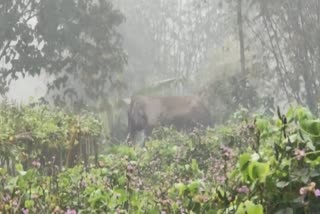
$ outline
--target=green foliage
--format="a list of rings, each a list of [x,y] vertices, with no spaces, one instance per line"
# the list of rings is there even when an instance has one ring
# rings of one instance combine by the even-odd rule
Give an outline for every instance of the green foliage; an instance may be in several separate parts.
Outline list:
[[[237,214],[263,214],[263,209],[262,205],[256,205],[252,202],[250,201],[246,201],[243,203],[241,203],[236,213]]]
[[[188,134],[181,133],[169,128],[162,128],[155,130],[151,139],[147,141],[145,147],[140,146],[130,147],[120,145],[107,147],[106,154],[98,156],[98,167],[87,169],[81,165],[61,170],[56,169],[53,163],[47,165],[52,171],[51,176],[40,166],[36,164],[29,168],[25,169],[17,162],[15,166],[16,175],[9,175],[4,167],[0,168],[0,197],[6,199],[0,202],[0,207],[7,212],[24,209],[37,213],[65,212],[69,210],[75,210],[79,213],[228,213],[246,213],[250,214],[263,213],[281,213],[285,212],[310,213],[319,211],[320,182],[319,159],[320,149],[317,140],[312,138],[320,127],[312,125],[310,129],[302,128],[309,121],[318,121],[307,110],[299,107],[290,109],[286,115],[280,118],[254,117],[248,115],[237,122],[233,122],[225,127],[219,127],[202,132],[198,130]]]
[[[122,48],[120,34],[115,30],[125,19],[119,11],[114,9],[112,3],[107,0],[98,1],[90,0],[26,0],[24,1],[0,1],[0,38],[0,61],[4,63],[0,71],[0,93],[4,93],[11,79],[16,79],[20,76],[31,75],[38,75],[42,69],[49,75],[53,75],[55,80],[49,84],[49,90],[56,104],[65,104],[78,105],[83,104],[83,99],[91,106],[101,100],[105,101],[108,97],[124,88],[121,74],[126,61],[126,56]]]
[[[251,160],[251,156],[248,154],[242,154],[239,159],[240,169],[241,171],[245,182],[250,181],[254,181],[265,182],[266,176],[268,175],[270,168],[269,170],[269,165],[266,163],[262,163],[255,161]]]
[[[101,132],[101,123],[92,115],[87,114],[79,115],[75,115],[66,113],[59,109],[54,109],[44,105],[37,104],[17,106],[3,102],[0,106],[0,152],[1,156],[0,160],[5,161],[9,164],[10,160],[23,162],[25,167],[31,164],[35,160],[49,161],[53,159],[61,165],[66,163],[68,158],[75,158],[66,156],[68,152],[83,145],[89,148],[96,144]],[[92,151],[86,150],[88,154]],[[83,157],[83,154],[77,154]]]

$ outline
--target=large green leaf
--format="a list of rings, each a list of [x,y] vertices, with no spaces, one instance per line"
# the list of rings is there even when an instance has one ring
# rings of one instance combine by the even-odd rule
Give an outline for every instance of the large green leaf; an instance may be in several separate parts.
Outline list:
[[[320,139],[320,119],[315,119],[313,120],[303,120],[300,122],[301,128],[303,131],[309,134],[311,139],[314,141],[319,141]]]
[[[249,167],[248,170],[249,175],[252,180],[259,180],[260,182],[264,182],[270,170],[269,164],[265,163],[256,162],[252,162]]]
[[[296,112],[296,119],[300,122],[304,121],[305,120],[311,119],[312,117],[312,115],[309,110],[303,107],[297,107]]]
[[[177,183],[176,185],[175,183],[175,188],[178,190],[179,194],[179,196],[181,196],[185,193],[184,192],[187,188],[187,186],[185,184],[181,183]]]
[[[312,135],[318,137],[316,136],[320,136],[320,120],[318,119],[314,120],[306,120],[301,122],[300,125],[301,123],[301,128],[308,133]]]
[[[248,180],[249,178],[248,167],[250,166],[251,160],[251,155],[247,153],[243,153],[245,154],[240,155],[239,162],[240,170],[244,179],[244,180]]]
[[[254,204],[252,201],[248,201],[249,200],[245,201],[246,202],[240,204],[236,212],[236,214],[263,214],[263,209],[262,205],[258,204],[259,205]]]
[[[251,160],[251,155],[247,153],[243,153],[245,154],[240,155],[239,162],[240,166],[240,170],[243,171],[245,171],[249,165],[249,164]]]

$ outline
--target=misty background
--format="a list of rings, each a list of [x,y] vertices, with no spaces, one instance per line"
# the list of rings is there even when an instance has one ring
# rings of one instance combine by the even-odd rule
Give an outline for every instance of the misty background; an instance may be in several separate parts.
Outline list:
[[[104,123],[104,131],[117,141],[125,138],[127,124],[125,99],[136,94],[157,95],[176,95],[199,94],[208,103],[212,116],[212,120],[217,124],[224,122],[238,109],[245,108],[249,111],[273,114],[277,104],[282,108],[297,104],[307,106],[314,114],[318,114],[320,74],[320,3],[316,0],[305,1],[299,0],[251,0],[247,1],[235,0],[179,0],[175,1],[163,0],[154,1],[146,0],[119,0],[115,1],[99,0],[46,0],[42,1],[30,0],[5,1],[0,2],[0,91],[2,100],[21,102],[30,102],[30,98],[78,112],[85,110],[93,111],[99,114]]]

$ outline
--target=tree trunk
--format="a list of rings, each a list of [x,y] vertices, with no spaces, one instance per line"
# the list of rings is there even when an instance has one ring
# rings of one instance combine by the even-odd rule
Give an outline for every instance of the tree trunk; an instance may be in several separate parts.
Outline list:
[[[246,73],[245,66],[245,61],[244,44],[243,28],[242,15],[242,0],[238,0],[237,20],[238,24],[239,44],[240,42],[240,53],[241,69],[241,73],[245,74]]]

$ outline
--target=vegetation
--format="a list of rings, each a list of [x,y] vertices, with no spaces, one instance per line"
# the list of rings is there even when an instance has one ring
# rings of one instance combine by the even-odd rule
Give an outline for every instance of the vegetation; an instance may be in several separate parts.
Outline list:
[[[45,100],[60,106],[70,106],[72,110],[90,109],[100,113],[103,120],[108,122],[105,127],[112,137],[121,140],[125,137],[119,130],[125,130],[124,107],[119,105],[119,101],[136,93],[161,94],[203,94],[209,104],[215,121],[222,123],[237,109],[242,106],[252,111],[259,110],[269,112],[277,103],[282,107],[290,103],[307,106],[316,116],[318,112],[319,90],[319,28],[319,14],[320,6],[318,0],[311,0],[306,3],[300,0],[267,1],[263,0],[234,0],[220,1],[188,0],[151,2],[146,0],[119,1],[105,0],[100,1],[52,0],[20,0],[18,1],[0,1],[0,87],[0,95],[6,94],[11,81],[26,76],[34,76],[43,73],[52,80],[43,81],[49,85]],[[157,90],[148,90],[155,85]]]
[[[301,107],[291,108],[284,116],[279,112],[278,118],[272,118],[256,115],[249,115],[245,108],[237,112],[226,125],[204,131],[198,130],[188,134],[183,134],[169,128],[161,128],[154,131],[153,136],[144,147],[140,145],[129,147],[125,145],[106,146],[104,152],[99,154],[96,165],[90,155],[87,165],[84,160],[71,167],[60,166],[56,159],[60,159],[62,163],[66,163],[68,155],[65,151],[71,148],[72,140],[75,133],[85,136],[90,136],[97,140],[100,133],[99,122],[86,114],[79,116],[67,114],[59,110],[40,105],[26,106],[15,106],[4,104],[1,106],[0,165],[0,210],[4,213],[158,213],[278,213],[311,213],[319,210],[320,185],[319,162],[320,145],[319,144],[320,120],[314,117],[307,109]],[[78,141],[78,149],[89,142],[77,137]],[[47,154],[54,154],[55,148],[59,148],[60,156],[50,156]],[[29,148],[34,148],[28,154],[24,151]]]
[[[71,166],[83,159],[86,168],[88,165],[88,157],[91,153],[97,155],[97,142],[101,133],[101,126],[100,122],[90,115],[83,115],[79,116],[66,113],[59,109],[52,109],[44,105],[40,105],[35,103],[29,106],[25,105],[18,106],[4,103],[0,107],[0,160],[2,167],[5,165],[9,174],[15,174],[15,162],[21,162],[26,169],[31,166],[34,160],[43,165],[49,162],[62,168],[66,166]]]
[[[68,104],[77,110],[82,106],[85,98],[87,104],[106,101],[107,96],[120,91],[123,86],[121,76],[126,60],[126,56],[121,46],[121,38],[115,28],[123,22],[124,17],[109,1],[79,0],[46,0],[42,1],[34,0],[19,0],[17,1],[0,1],[0,36],[0,94],[5,93],[8,89],[10,81],[26,75],[32,76],[39,75],[41,71],[52,77],[53,81],[48,83],[48,100],[62,106]]]
[[[320,209],[320,120],[319,116],[320,82],[320,0],[225,0],[174,0],[153,1],[147,0],[0,0],[0,213],[209,213],[245,213],[249,214],[270,213],[317,213]],[[123,144],[127,127],[126,112],[128,97],[136,94],[156,94],[171,95],[200,94],[212,115],[212,120],[216,127],[182,134],[170,128],[158,128],[145,144],[131,147]],[[11,82],[17,79],[42,74],[46,75],[47,93],[40,100],[27,105],[9,104],[5,97]],[[274,111],[276,103],[287,112]]]

